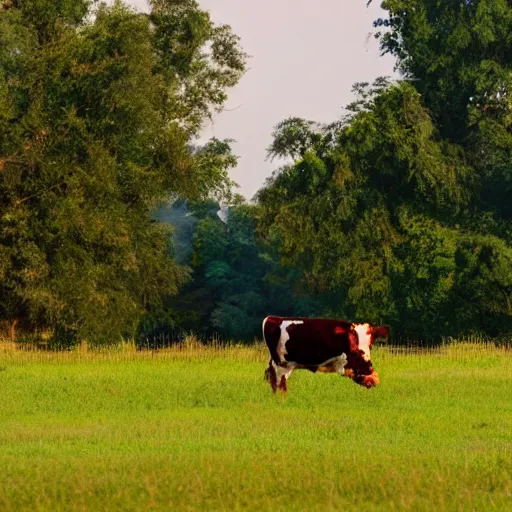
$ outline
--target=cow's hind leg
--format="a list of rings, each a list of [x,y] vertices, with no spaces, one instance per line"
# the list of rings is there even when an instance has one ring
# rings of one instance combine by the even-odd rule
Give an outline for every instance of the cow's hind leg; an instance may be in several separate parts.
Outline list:
[[[268,368],[265,371],[265,378],[270,384],[273,392],[275,393],[277,389],[277,379],[276,370],[275,370],[273,361],[270,359]]]
[[[279,389],[285,393],[287,392],[287,381],[294,369],[294,366],[278,366],[273,363],[276,375],[276,379],[279,384]]]

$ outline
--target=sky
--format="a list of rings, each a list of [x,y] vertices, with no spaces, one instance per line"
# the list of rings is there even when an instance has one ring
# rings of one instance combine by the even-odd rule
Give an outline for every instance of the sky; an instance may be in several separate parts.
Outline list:
[[[248,63],[249,69],[237,86],[230,90],[224,112],[217,115],[212,123],[205,126],[201,137],[203,141],[211,137],[236,139],[232,149],[239,158],[238,167],[231,172],[231,178],[240,185],[238,192],[250,200],[279,163],[266,160],[266,150],[272,139],[272,131],[277,123],[290,116],[300,117],[319,122],[333,122],[343,114],[342,107],[353,100],[351,89],[354,82],[370,81],[379,76],[393,76],[394,59],[388,55],[381,58],[377,40],[373,37],[372,21],[384,14],[375,0],[366,8],[366,0],[260,0],[256,2],[247,0],[199,0],[200,8],[209,11],[214,23],[231,25],[234,32],[241,37],[241,43],[246,53],[251,56]],[[127,0],[140,11],[147,9],[146,0]]]

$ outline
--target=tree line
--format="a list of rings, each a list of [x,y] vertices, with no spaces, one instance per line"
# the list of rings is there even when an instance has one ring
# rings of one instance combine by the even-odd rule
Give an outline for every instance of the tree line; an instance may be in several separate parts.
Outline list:
[[[236,193],[228,171],[238,164],[229,140],[213,139],[203,145],[196,143],[203,123],[222,109],[229,90],[245,73],[248,58],[229,25],[216,25],[194,0],[152,0],[149,14],[136,12],[118,0],[111,4],[85,0],[5,0],[0,3],[0,321],[6,334],[22,336],[48,332],[57,343],[71,344],[83,339],[102,344],[170,329],[227,339],[252,339],[259,336],[262,318],[268,314],[337,317],[390,324],[394,336],[412,340],[475,335],[494,337],[512,334],[512,6],[505,0],[439,2],[432,0],[387,0],[382,3],[386,17],[373,22],[382,52],[394,55],[401,78],[354,84],[355,100],[330,125],[299,118],[285,119],[275,127],[268,155],[283,162],[249,203]]]

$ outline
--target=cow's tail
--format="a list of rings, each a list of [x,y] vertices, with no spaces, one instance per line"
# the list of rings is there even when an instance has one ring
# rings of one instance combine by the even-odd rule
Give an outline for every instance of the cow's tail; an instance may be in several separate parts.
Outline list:
[[[277,346],[280,336],[280,326],[274,321],[272,317],[268,316],[263,321],[262,325],[263,337],[269,351],[270,355],[268,366],[265,370],[264,379],[268,381],[274,393],[277,391],[277,376],[274,364],[273,363],[279,364],[279,357],[277,351]]]

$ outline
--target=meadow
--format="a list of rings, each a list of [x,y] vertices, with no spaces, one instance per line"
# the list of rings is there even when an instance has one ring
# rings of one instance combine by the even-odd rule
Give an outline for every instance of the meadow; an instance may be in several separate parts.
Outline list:
[[[490,345],[461,343],[424,351],[377,346],[372,357],[382,383],[369,391],[335,374],[313,374],[300,370],[291,375],[288,396],[274,395],[262,377],[267,358],[264,346],[206,347],[191,343],[168,350],[138,352],[131,348],[100,351],[81,349],[68,352],[22,351],[5,342],[0,347],[0,511],[23,510],[220,510],[357,510],[361,511],[426,510],[512,510],[512,351]]]

